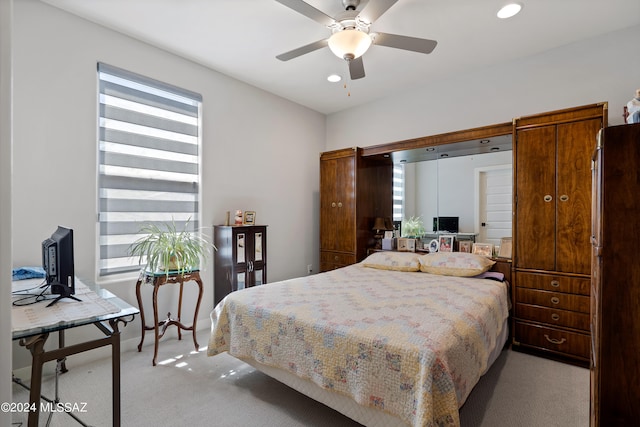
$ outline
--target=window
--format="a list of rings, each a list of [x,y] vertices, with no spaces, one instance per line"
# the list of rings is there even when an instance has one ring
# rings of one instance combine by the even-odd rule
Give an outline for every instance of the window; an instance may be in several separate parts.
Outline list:
[[[180,230],[189,219],[189,227],[192,231],[199,228],[199,164],[201,95],[196,94],[104,64],[98,63],[99,91],[99,170],[98,174],[99,276],[138,270],[138,258],[128,257],[128,247],[140,236],[136,234],[143,223],[154,222],[159,224],[174,221]]]
[[[393,221],[402,221],[404,214],[404,164],[394,164],[393,167]]]

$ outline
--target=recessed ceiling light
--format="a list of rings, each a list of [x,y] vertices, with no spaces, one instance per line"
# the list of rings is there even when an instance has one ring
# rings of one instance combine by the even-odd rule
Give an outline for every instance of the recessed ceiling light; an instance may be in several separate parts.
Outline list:
[[[336,74],[332,74],[327,77],[327,79],[328,81],[334,83],[341,81],[341,76]]]
[[[512,17],[521,11],[522,7],[522,4],[518,3],[511,3],[504,6],[498,11],[497,16],[499,18],[504,19]]]

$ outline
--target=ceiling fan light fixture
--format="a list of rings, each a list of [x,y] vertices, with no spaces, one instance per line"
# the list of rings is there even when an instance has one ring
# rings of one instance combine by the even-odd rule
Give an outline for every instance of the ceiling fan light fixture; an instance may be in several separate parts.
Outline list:
[[[329,47],[334,54],[340,58],[350,60],[360,57],[368,50],[372,43],[371,37],[365,32],[355,29],[345,29],[333,33],[329,39],[328,42]]]
[[[497,17],[503,19],[509,18],[514,16],[520,12],[522,8],[522,4],[518,3],[509,3],[502,7],[497,13]]]

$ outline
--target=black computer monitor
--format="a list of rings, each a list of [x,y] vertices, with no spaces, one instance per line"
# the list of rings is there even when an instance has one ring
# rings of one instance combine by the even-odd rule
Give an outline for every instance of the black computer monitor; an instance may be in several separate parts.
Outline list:
[[[72,296],[75,292],[74,257],[73,230],[62,226],[58,226],[57,230],[47,239],[42,242],[42,256],[43,266],[46,276],[46,283],[51,286],[51,293],[60,296],[48,305],[54,304],[62,298],[69,298],[80,301],[78,298]]]
[[[452,233],[459,233],[459,217],[433,217],[433,231],[444,231]]]

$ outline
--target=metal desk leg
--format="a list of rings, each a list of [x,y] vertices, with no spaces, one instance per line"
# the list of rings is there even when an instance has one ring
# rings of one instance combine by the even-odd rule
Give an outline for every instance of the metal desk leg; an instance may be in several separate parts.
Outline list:
[[[120,332],[118,328],[118,323],[119,319],[109,320],[112,331],[111,335],[112,357],[112,411],[113,427],[120,427],[121,423],[121,401],[120,394],[121,390],[120,363]]]
[[[46,333],[20,340],[20,344],[26,347],[31,352],[32,356],[31,381],[30,390],[30,406],[33,410],[29,412],[28,419],[28,427],[38,427],[40,409],[41,389],[42,373],[43,365],[45,361],[43,357],[44,353],[44,345],[49,335],[50,334]]]

